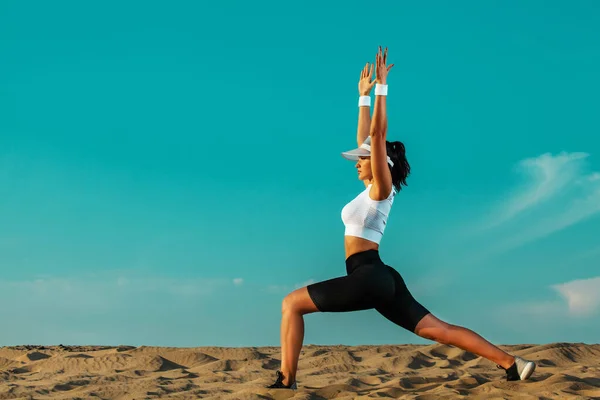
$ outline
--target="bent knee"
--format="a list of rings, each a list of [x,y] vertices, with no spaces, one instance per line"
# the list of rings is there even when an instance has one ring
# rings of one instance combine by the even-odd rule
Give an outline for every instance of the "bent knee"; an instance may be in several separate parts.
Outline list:
[[[294,310],[295,304],[293,297],[293,293],[289,293],[291,294],[286,295],[282,301],[281,307],[281,312],[284,313],[289,312]]]
[[[317,311],[315,304],[309,296],[306,288],[302,288],[289,293],[282,301],[282,314],[291,312],[296,313],[305,314]]]

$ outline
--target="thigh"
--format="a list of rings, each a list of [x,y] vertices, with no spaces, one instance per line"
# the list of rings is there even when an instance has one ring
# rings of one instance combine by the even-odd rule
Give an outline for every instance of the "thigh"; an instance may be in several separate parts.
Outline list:
[[[392,300],[377,308],[377,311],[390,321],[413,333],[415,332],[417,325],[426,315],[430,314],[429,310],[417,301],[410,292],[401,275],[395,269],[388,267],[391,275],[393,276],[395,287],[395,292]]]
[[[319,310],[325,312],[345,312],[372,309],[380,305],[388,302],[393,297],[394,287],[393,283],[389,278],[381,266],[365,266],[359,268],[349,275],[328,280],[312,284],[307,287],[308,292],[314,303]]]

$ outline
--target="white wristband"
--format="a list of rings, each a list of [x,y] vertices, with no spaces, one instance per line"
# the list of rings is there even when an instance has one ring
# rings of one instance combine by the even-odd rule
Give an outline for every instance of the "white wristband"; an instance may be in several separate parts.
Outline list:
[[[370,107],[371,105],[371,97],[369,96],[360,96],[359,99],[359,107],[366,106],[366,107]]]
[[[387,96],[388,89],[388,85],[386,84],[387,85],[376,84],[375,87],[375,95],[378,96]]]

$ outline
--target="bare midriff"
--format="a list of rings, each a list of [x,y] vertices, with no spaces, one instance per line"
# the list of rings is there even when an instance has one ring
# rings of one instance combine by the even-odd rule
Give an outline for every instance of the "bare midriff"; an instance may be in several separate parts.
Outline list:
[[[359,237],[349,236],[345,236],[344,239],[346,259],[352,255],[361,252],[369,250],[378,250],[380,246],[376,243]]]

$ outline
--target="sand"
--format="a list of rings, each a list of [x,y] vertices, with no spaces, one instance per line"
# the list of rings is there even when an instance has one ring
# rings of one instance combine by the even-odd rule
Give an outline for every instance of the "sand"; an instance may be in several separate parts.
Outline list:
[[[277,347],[232,348],[212,347],[189,348],[110,346],[17,346],[0,348],[0,399],[241,399],[377,399],[384,398],[409,399],[600,399],[600,345],[573,343],[501,346],[510,352],[535,361],[538,367],[529,381],[506,382],[504,372],[488,361],[456,348],[435,343],[430,345],[324,346],[305,345],[301,354],[298,377],[299,390],[265,389],[266,385],[272,383],[279,365],[280,353]]]

